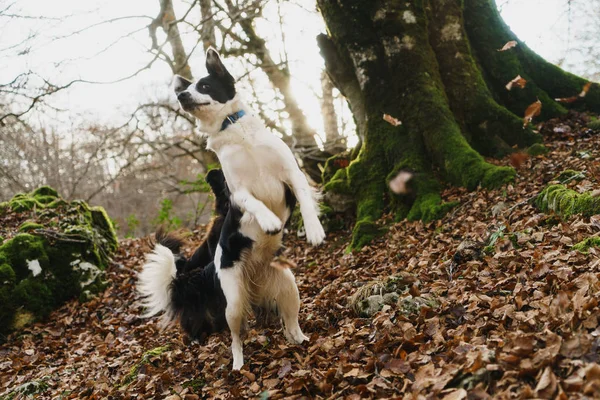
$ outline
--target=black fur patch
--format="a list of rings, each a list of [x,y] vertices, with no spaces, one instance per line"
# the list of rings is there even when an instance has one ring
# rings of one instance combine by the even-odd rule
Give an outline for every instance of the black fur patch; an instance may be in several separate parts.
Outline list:
[[[289,212],[289,216],[287,220],[284,225],[288,224],[291,218],[297,202],[297,200],[292,190],[288,185],[284,183],[285,199],[287,209],[288,208]]]
[[[216,273],[214,263],[211,262],[203,268],[194,268],[177,275],[171,285],[171,295],[172,307],[180,322],[182,328],[190,337],[203,343],[210,334],[224,330],[227,326],[225,314],[226,300]]]
[[[233,266],[234,262],[240,260],[242,252],[247,249],[252,248],[253,240],[245,236],[239,232],[240,225],[240,221],[243,215],[242,211],[237,206],[231,205],[224,223],[219,242],[222,249],[221,264],[221,268],[228,268]]]
[[[234,82],[212,75],[210,75],[199,80],[196,85],[196,90],[200,93],[208,95],[214,100],[224,104],[235,97],[236,92],[235,89]]]

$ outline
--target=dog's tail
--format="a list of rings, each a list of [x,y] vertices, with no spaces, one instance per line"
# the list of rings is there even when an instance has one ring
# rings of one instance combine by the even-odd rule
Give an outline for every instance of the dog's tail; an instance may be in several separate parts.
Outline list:
[[[156,243],[154,250],[146,256],[146,262],[138,276],[137,290],[143,298],[142,302],[146,309],[142,317],[150,317],[164,311],[162,322],[166,324],[175,318],[175,313],[172,306],[171,297],[172,284],[177,272],[177,263],[183,261],[179,254],[183,241],[175,235],[166,233],[164,230],[160,229],[155,233]]]

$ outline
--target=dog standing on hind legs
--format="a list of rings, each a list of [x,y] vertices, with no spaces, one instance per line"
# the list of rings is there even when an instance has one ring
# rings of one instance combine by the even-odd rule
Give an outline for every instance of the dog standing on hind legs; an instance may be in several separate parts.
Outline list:
[[[240,332],[243,322],[252,306],[268,307],[274,301],[282,318],[285,336],[291,343],[300,343],[308,339],[299,328],[298,315],[300,304],[298,291],[293,274],[289,269],[283,270],[272,268],[270,262],[281,245],[283,224],[291,216],[290,202],[292,198],[297,199],[304,222],[307,240],[314,245],[320,244],[326,235],[319,220],[318,204],[314,194],[291,151],[283,141],[271,133],[260,119],[254,116],[241,100],[236,91],[234,79],[225,67],[216,51],[210,47],[206,55],[206,68],[209,74],[194,83],[179,76],[175,78],[175,90],[180,106],[198,120],[200,129],[207,137],[207,148],[217,153],[231,195],[230,202],[243,213],[239,221],[239,232],[226,240],[220,240],[216,250],[214,263],[227,303],[225,315],[232,337],[233,369],[239,369],[244,364]]]

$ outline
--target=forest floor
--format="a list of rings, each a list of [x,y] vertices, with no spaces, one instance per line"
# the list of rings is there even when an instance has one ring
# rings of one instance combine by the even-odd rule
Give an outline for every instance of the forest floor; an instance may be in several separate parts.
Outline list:
[[[508,158],[492,162],[518,167],[515,183],[494,191],[447,188],[442,195],[446,201],[460,200],[460,205],[441,220],[427,224],[406,221],[395,223],[390,215],[380,220],[389,232],[361,251],[347,254],[350,229],[328,234],[326,245],[313,249],[293,232],[287,234],[285,256],[293,266],[302,299],[300,323],[310,341],[302,345],[287,344],[278,325],[266,329],[251,322],[244,343],[245,366],[241,372],[232,372],[229,332],[213,335],[204,346],[189,342],[176,325],[161,331],[157,318],[141,319],[142,309],[134,291],[137,274],[150,247],[145,239],[124,240],[107,274],[112,286],[88,303],[69,302],[47,319],[9,337],[0,349],[0,399],[25,398],[24,390],[39,398],[167,398],[171,399],[224,398],[444,398],[448,399],[521,398],[600,398],[600,248],[591,248],[586,255],[571,247],[589,236],[600,236],[600,216],[562,219],[538,211],[531,200],[562,171],[569,169],[583,172],[581,179],[571,179],[566,185],[580,192],[600,188],[600,135],[582,127],[581,117],[575,114],[566,119],[549,121],[540,128],[551,151],[546,156]],[[396,275],[406,289],[370,318],[359,317],[348,305],[348,298],[360,288],[369,296],[387,285],[371,286],[366,282]],[[188,243],[187,251],[193,251],[205,231],[199,229]]]

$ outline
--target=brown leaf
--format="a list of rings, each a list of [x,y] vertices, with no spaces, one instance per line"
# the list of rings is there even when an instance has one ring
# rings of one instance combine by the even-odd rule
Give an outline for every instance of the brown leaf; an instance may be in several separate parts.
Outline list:
[[[520,152],[516,153],[512,153],[510,156],[510,164],[516,169],[520,169],[525,162],[529,157],[530,156],[526,153]]]
[[[527,127],[530,122],[531,122],[533,118],[540,115],[542,107],[542,102],[538,99],[537,101],[528,106],[526,110],[525,109],[524,122],[523,128]]]
[[[513,79],[506,85],[506,89],[510,91],[513,87],[517,87],[522,89],[525,88],[527,81],[519,75],[516,75],[518,76]]]
[[[581,93],[578,96],[582,98],[586,96],[588,92],[591,87],[592,83],[591,82],[587,82],[584,86]]]
[[[513,40],[508,42],[501,48],[496,51],[506,51],[512,48],[517,46],[518,44],[518,42]]]
[[[545,398],[547,399],[552,398],[556,392],[557,388],[557,379],[550,367],[546,367],[546,368],[542,374],[535,389],[535,393],[537,397]]]
[[[396,127],[402,125],[402,122],[388,114],[383,114],[383,119],[387,122]]]
[[[468,394],[466,390],[461,388],[453,391],[449,393],[443,397],[443,400],[461,400],[466,398]]]
[[[563,98],[556,98],[555,101],[563,103],[572,103],[576,101],[581,98],[585,97],[590,89],[592,84],[591,82],[587,82],[584,86],[582,90],[579,94],[574,96]]]

